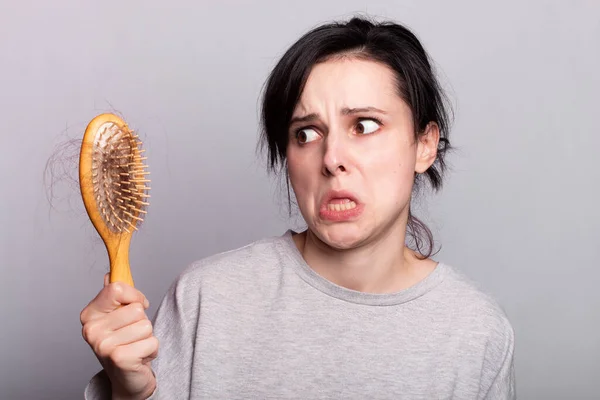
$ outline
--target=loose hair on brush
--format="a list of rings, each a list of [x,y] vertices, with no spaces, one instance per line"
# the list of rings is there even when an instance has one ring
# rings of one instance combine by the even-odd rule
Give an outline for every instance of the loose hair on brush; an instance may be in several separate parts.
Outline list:
[[[415,139],[424,134],[426,127],[432,122],[437,124],[440,134],[436,160],[426,172],[415,176],[414,191],[418,190],[423,183],[429,183],[435,192],[442,187],[442,180],[447,167],[445,156],[450,149],[449,134],[451,111],[444,93],[435,75],[431,60],[417,37],[407,28],[395,22],[374,22],[362,17],[355,17],[346,22],[334,22],[322,25],[307,32],[287,50],[271,72],[266,82],[262,99],[260,147],[268,149],[268,169],[275,172],[278,168],[285,170],[289,202],[291,198],[287,170],[286,150],[288,143],[288,128],[291,117],[313,66],[338,56],[346,56],[383,63],[394,71],[399,95],[411,109],[415,130]],[[423,258],[429,258],[434,252],[434,240],[430,229],[409,210],[407,236],[412,240],[415,251]]]

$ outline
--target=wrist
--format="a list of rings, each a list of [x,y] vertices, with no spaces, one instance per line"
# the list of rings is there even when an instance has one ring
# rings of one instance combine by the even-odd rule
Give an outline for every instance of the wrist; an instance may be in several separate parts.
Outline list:
[[[156,387],[156,383],[154,380],[151,385],[142,391],[135,393],[127,393],[123,391],[118,388],[113,388],[112,393],[112,400],[145,400],[151,397],[155,391]]]

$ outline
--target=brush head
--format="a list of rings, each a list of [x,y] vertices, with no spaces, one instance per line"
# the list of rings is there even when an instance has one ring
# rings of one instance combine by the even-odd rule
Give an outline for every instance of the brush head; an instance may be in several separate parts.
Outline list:
[[[125,126],[120,126],[111,120],[101,124],[98,128],[93,142],[92,161],[92,183],[96,205],[104,222],[109,230],[114,233],[129,232],[137,227],[143,220],[142,216],[146,213],[145,208],[149,205],[148,200],[149,183],[148,174],[142,155],[141,142],[137,136]]]
[[[126,234],[131,234],[142,222],[148,206],[150,182],[140,139],[120,118],[112,114],[102,114],[92,119],[85,132],[80,159],[80,180],[82,193],[86,209],[94,225],[102,237]]]

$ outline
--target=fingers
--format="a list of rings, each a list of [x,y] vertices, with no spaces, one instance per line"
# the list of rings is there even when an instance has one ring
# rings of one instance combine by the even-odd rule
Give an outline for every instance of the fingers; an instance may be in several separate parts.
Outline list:
[[[106,336],[95,345],[94,351],[102,358],[110,357],[120,347],[129,345],[139,341],[142,341],[152,336],[152,326],[149,320],[141,320],[133,324],[124,327]],[[133,351],[129,353],[128,358],[133,358],[137,357],[138,361],[149,355],[144,353],[137,353]]]
[[[93,348],[97,348],[100,342],[101,342],[116,331],[144,320],[151,324],[145,312],[144,306],[139,303],[132,303],[121,307],[109,313],[98,313],[85,320],[86,316],[82,317],[85,321],[82,326],[82,336]],[[123,344],[119,342],[116,344]]]
[[[81,313],[81,320],[82,324],[101,317],[105,314],[111,312],[124,305],[137,302],[143,304],[146,309],[150,305],[145,296],[138,290],[126,284],[116,282],[106,285]]]
[[[146,319],[147,320],[141,320],[133,324],[124,327],[116,331],[112,336],[112,340],[119,345],[125,345],[130,344],[134,342],[143,340],[148,338],[152,336],[153,329],[150,321]],[[140,357],[144,357],[147,355],[144,354]]]
[[[113,331],[119,330],[124,327],[135,323],[142,320],[148,320],[144,307],[139,303],[133,303],[122,307],[111,314],[111,318],[107,318],[104,326],[106,330]]]
[[[84,324],[82,333],[85,339],[92,342],[96,341],[98,337],[108,335],[115,331],[143,320],[149,320],[141,303],[132,303],[116,310],[109,314],[102,314],[103,318],[95,318],[88,321]]]
[[[148,364],[158,356],[158,345],[155,350],[149,355],[142,360],[142,364]]]
[[[155,336],[150,336],[148,338],[117,347],[110,355],[111,362],[115,365],[124,370],[133,370],[144,360],[151,359],[153,355],[157,354],[159,342]]]

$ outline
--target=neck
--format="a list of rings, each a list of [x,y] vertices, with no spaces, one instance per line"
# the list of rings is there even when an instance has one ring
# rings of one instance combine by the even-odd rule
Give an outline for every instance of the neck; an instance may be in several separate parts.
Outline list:
[[[319,239],[315,234],[308,230],[296,236],[296,243],[308,265],[318,274],[336,284],[353,290],[370,293],[388,293],[397,291],[410,287],[422,279],[435,268],[435,264],[430,260],[420,261],[412,251],[405,246],[405,229],[397,228],[382,234],[376,239],[355,248],[344,250],[333,249]]]

